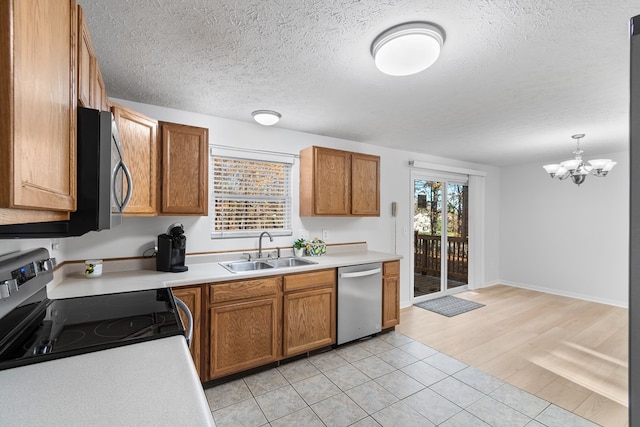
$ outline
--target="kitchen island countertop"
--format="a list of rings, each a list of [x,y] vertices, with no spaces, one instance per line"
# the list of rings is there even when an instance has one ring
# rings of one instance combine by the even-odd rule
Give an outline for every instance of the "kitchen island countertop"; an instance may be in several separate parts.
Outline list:
[[[153,270],[138,270],[118,271],[105,273],[99,278],[86,279],[82,273],[73,273],[66,276],[56,284],[48,286],[47,292],[50,299],[57,299],[114,293],[209,283],[224,281],[306,272],[315,270],[361,264],[398,260],[403,258],[399,255],[365,250],[361,251],[345,252],[315,257],[304,257],[318,263],[310,265],[233,273],[229,272],[216,261],[212,261],[210,257],[188,256],[186,264],[189,268],[187,272],[175,273],[160,272]]]
[[[174,426],[178,425],[211,426],[215,425],[183,335],[165,338],[0,371],[0,426],[34,426],[38,425],[67,426],[116,426],[120,425],[151,426]]]

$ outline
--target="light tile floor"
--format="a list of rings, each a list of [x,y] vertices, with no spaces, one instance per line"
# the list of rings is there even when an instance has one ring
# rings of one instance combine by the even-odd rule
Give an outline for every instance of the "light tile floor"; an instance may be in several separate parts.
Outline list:
[[[476,369],[401,334],[391,331],[370,339],[349,344],[327,352],[284,364],[278,367],[204,390],[217,427],[302,426],[429,426],[464,427],[487,426],[568,427],[597,426],[591,422]]]

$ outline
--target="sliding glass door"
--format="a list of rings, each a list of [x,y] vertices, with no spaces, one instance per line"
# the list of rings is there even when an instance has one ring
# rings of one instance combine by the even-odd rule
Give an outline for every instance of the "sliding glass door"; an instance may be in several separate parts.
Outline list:
[[[413,199],[414,248],[413,255],[414,261],[413,298],[429,299],[428,295],[448,293],[455,288],[467,287],[468,282],[468,231],[469,227],[468,188],[466,182],[415,176],[413,180]]]

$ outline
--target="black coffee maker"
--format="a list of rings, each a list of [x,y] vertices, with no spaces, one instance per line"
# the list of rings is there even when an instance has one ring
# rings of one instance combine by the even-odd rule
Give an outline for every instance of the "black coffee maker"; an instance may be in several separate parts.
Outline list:
[[[186,236],[184,236],[184,226],[180,223],[174,223],[169,226],[166,234],[162,234],[158,235],[158,249],[156,257],[156,268],[158,271],[173,272],[183,272],[188,270],[188,267],[184,265],[185,261],[186,243]]]

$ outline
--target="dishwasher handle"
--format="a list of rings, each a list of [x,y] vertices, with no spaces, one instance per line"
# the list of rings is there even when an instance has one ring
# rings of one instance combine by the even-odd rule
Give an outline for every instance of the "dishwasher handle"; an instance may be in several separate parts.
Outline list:
[[[375,269],[362,271],[346,273],[340,273],[340,278],[349,278],[362,277],[374,275],[380,273],[381,273],[382,269],[381,268],[377,268]]]
[[[192,314],[189,309],[187,305],[179,298],[174,296],[175,301],[178,308],[184,312],[187,317],[188,321],[188,328],[186,336],[187,345],[190,349],[193,336],[194,323]]]

